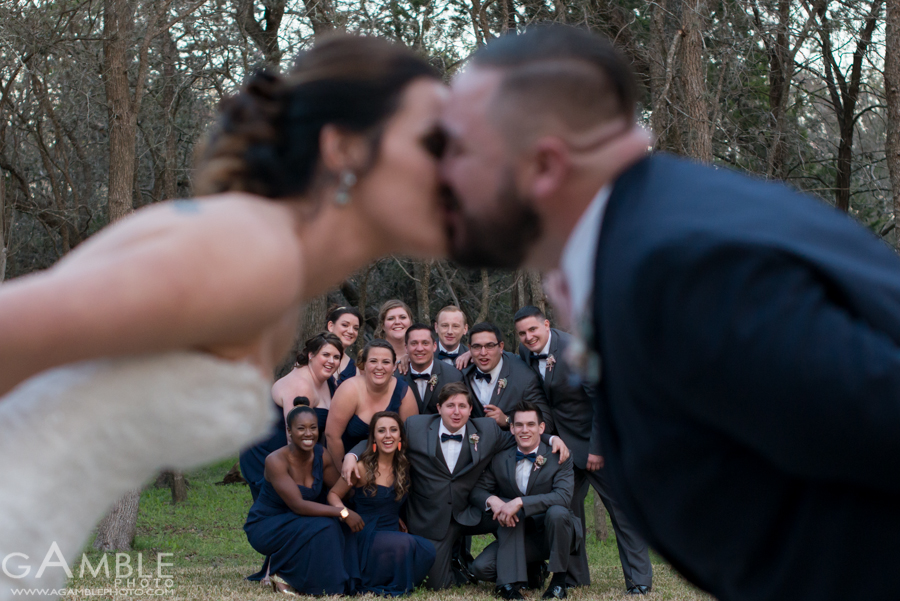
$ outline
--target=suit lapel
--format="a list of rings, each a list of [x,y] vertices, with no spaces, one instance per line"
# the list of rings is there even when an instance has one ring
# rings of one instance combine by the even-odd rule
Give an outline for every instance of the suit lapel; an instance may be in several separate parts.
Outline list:
[[[545,461],[544,465],[535,470],[533,466],[531,471],[526,489],[526,496],[531,495],[536,482],[541,476],[546,475],[545,470],[549,469],[549,460],[548,460],[550,449],[542,441],[537,448],[537,456],[542,456],[548,461]],[[536,462],[534,466],[538,466]]]
[[[554,365],[552,369],[548,366],[545,370],[545,376],[542,382],[545,393],[548,399],[551,399],[550,390],[550,386],[554,377],[555,377],[557,369]],[[547,353],[552,356],[558,365],[559,360],[557,355],[561,354],[558,352],[559,344],[559,335],[556,331],[552,331],[550,347]]]
[[[419,393],[418,388],[416,381],[412,379],[412,368],[410,367],[404,377],[408,385],[413,392],[419,408],[419,413],[424,413],[423,410],[425,406],[421,397]]]
[[[481,433],[470,418],[465,431],[462,446],[456,468],[453,473],[454,478],[460,476],[468,471],[481,460],[484,446],[480,439]],[[477,437],[478,443],[473,442],[473,437]]]
[[[498,398],[504,393],[500,388],[500,381],[506,379],[508,385],[508,378],[510,370],[510,358],[504,355],[503,360],[502,358],[503,363],[497,379],[494,383],[493,391],[491,396],[490,403],[491,405],[498,406]]]
[[[516,472],[517,466],[516,455],[517,447],[513,446],[513,447],[504,452],[505,453],[502,459],[502,465],[505,472],[505,476],[512,485],[515,490],[518,490],[518,484],[516,478]]]
[[[422,408],[423,412],[431,403],[435,390],[441,385],[442,369],[443,362],[435,358],[432,365],[432,377],[437,375],[438,379],[438,382],[433,389],[430,384],[426,384],[424,396],[422,402]]]
[[[433,462],[436,466],[448,475],[451,475],[447,466],[446,461],[443,455],[439,438],[439,431],[441,420],[440,416],[436,416],[428,430],[426,442],[426,447]]]

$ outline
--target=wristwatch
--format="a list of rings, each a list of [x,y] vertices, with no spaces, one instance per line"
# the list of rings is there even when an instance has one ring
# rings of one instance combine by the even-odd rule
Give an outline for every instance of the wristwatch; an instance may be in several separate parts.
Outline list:
[[[340,513],[340,517],[343,521],[344,520],[349,516],[349,511],[346,507],[342,507]]]

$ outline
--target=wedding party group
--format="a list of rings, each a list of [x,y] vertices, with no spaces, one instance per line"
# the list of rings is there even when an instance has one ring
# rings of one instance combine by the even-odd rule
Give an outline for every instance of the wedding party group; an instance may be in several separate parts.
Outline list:
[[[442,308],[432,324],[414,323],[412,310],[401,300],[389,300],[381,307],[376,337],[363,346],[355,362],[349,351],[357,343],[362,320],[356,308],[337,307],[327,315],[326,330],[307,341],[292,371],[273,384],[272,396],[280,415],[269,439],[241,454],[241,468],[255,498],[244,529],[252,546],[267,557],[262,571],[251,577],[279,590],[313,594],[375,593],[397,595],[408,593],[421,583],[432,590],[481,581],[494,583],[498,597],[522,600],[521,588],[542,589],[549,574],[553,574],[542,598],[566,598],[568,588],[591,584],[585,545],[584,500],[591,484],[605,503],[615,529],[628,594],[645,594],[651,590],[652,572],[647,546],[620,512],[602,477],[602,455],[596,438],[590,389],[568,365],[572,335],[554,328],[539,307],[525,306],[514,315],[519,352],[508,352],[501,329],[488,322],[469,325],[465,313],[456,305]],[[469,553],[472,534],[493,534],[497,538],[475,558]]]
[[[648,545],[693,584],[724,601],[896,599],[893,569],[900,560],[900,259],[897,252],[847,214],[790,187],[653,151],[631,65],[607,39],[579,27],[536,24],[491,40],[446,75],[410,48],[375,37],[338,33],[319,38],[285,74],[259,71],[222,104],[191,177],[195,198],[154,203],[100,230],[48,269],[4,282],[0,290],[0,458],[0,556],[21,559],[20,574],[0,569],[0,601],[29,588],[35,598],[54,599],[68,575],[37,565],[51,547],[72,563],[109,507],[165,469],[189,470],[258,444],[272,429],[272,397],[283,409],[282,445],[245,453],[242,463],[256,496],[245,526],[249,542],[268,559],[259,575],[280,590],[400,594],[423,582],[436,590],[462,581],[494,581],[499,595],[511,599],[551,578],[543,595],[559,598],[589,579],[583,551],[585,482],[597,490],[613,517],[627,593],[644,594],[652,589]],[[349,310],[328,317],[329,331],[308,341],[294,373],[272,387],[273,374],[292,348],[302,305],[331,291],[378,257],[449,258],[464,267],[542,270],[556,326],[529,307],[514,316],[520,352],[510,355],[500,330],[490,323],[466,324],[449,308],[431,324],[413,324],[402,302],[384,312],[381,337],[365,344],[351,367],[349,354],[361,317]],[[496,540],[472,559],[467,536],[494,531]],[[465,334],[468,357],[452,366]]]

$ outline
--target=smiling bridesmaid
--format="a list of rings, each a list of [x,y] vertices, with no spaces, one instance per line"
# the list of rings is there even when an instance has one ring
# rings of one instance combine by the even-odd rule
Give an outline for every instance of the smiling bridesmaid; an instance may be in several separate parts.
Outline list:
[[[374,339],[367,344],[360,354],[358,365],[361,374],[346,381],[335,393],[325,432],[328,451],[338,466],[342,463],[345,449],[349,450],[359,442],[367,439],[369,432],[369,422],[376,413],[383,411],[397,411],[403,420],[418,413],[417,403],[405,380],[393,377],[396,355],[390,343],[382,339]]]

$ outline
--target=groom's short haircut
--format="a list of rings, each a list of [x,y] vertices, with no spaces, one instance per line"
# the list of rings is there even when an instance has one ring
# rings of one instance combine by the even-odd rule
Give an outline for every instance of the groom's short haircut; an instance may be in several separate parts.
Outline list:
[[[453,382],[447,384],[442,388],[436,403],[439,407],[441,405],[450,398],[457,395],[464,395],[470,407],[473,405],[471,396],[467,386],[464,382]]]
[[[534,116],[551,114],[575,132],[619,118],[634,122],[637,96],[635,80],[630,66],[607,39],[577,27],[555,24],[535,26],[520,34],[510,34],[497,38],[473,53],[470,64],[477,68],[496,69],[502,71],[502,81],[491,109],[508,134],[513,137]]]
[[[431,336],[432,340],[435,344],[438,340],[437,335],[431,327],[425,324],[421,323],[415,323],[409,327],[405,333],[405,343],[408,344],[409,342],[410,333],[420,330],[425,330],[429,332]]]

